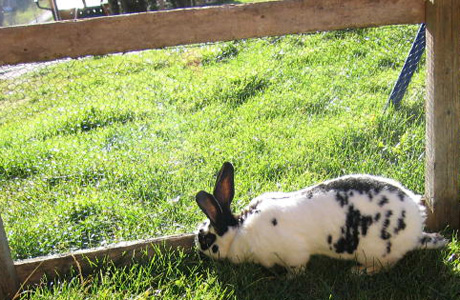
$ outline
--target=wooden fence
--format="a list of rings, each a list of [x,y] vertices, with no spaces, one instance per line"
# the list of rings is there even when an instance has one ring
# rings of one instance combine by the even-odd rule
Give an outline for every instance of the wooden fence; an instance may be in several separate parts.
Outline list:
[[[425,22],[427,26],[426,166],[426,198],[429,209],[428,227],[433,230],[444,228],[447,224],[452,228],[460,229],[460,19],[460,1],[456,0],[288,0],[284,1],[185,9],[70,21],[37,25],[0,28],[0,65],[52,60],[67,57],[78,57],[86,55],[97,55],[204,42],[223,41],[246,38],[341,29],[399,24],[416,24]],[[193,236],[188,235],[118,244],[105,248],[92,249],[64,255],[12,262],[5,233],[0,218],[0,298],[12,298],[21,283],[37,284],[44,273],[51,279],[56,273],[63,274],[71,268],[88,268],[90,258],[108,257],[121,264],[127,263],[126,257],[132,258],[142,249],[150,249],[152,244],[165,243],[174,247],[192,248]]]

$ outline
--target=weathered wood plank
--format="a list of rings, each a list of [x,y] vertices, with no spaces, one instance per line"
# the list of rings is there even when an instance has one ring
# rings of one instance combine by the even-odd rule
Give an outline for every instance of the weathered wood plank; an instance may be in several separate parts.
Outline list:
[[[452,228],[460,229],[460,84],[460,1],[456,0],[432,0],[427,2],[426,24],[427,28],[427,88],[426,111],[426,180],[425,185],[427,202],[431,208],[426,225],[433,230],[438,230],[449,224]]]
[[[14,262],[19,281],[28,285],[38,284],[45,274],[49,281],[55,279],[57,275],[68,275],[71,269],[78,270],[85,274],[91,271],[91,266],[90,262],[99,261],[106,259],[113,261],[115,265],[120,266],[129,265],[134,260],[147,256],[151,256],[154,254],[152,245],[164,245],[169,248],[181,248],[187,251],[192,251],[194,242],[194,234],[184,234],[180,235],[157,238],[137,241],[123,242],[103,247],[91,249],[87,249],[65,254],[23,260]]]
[[[0,65],[49,60],[66,57],[78,57],[86,55],[100,55],[112,53],[205,42],[223,41],[255,37],[270,36],[350,28],[367,27],[396,24],[412,24],[425,22],[425,0],[288,0],[284,1],[184,9],[168,11],[161,11],[45,24],[4,28],[0,28]]]
[[[12,299],[16,293],[19,287],[19,283],[18,279],[9,248],[5,230],[4,231],[3,222],[0,215],[0,299]]]

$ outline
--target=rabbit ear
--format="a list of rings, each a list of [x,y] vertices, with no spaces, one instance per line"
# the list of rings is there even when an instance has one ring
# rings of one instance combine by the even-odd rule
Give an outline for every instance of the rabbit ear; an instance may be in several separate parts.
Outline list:
[[[222,209],[219,204],[214,197],[214,196],[204,191],[200,191],[196,196],[196,201],[198,205],[205,214],[209,219],[214,227],[218,227],[219,221],[221,218],[222,213]]]
[[[233,199],[234,195],[234,168],[232,164],[226,161],[219,172],[213,193],[214,197],[216,198],[220,205],[224,213],[231,213],[230,204]]]

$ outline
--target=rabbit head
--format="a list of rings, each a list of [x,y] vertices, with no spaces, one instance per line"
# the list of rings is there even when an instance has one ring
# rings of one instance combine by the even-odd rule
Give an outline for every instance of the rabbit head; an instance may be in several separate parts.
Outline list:
[[[213,194],[210,194],[204,191],[200,191],[196,196],[196,202],[201,209],[208,218],[206,221],[199,226],[196,232],[196,244],[199,250],[206,255],[217,259],[226,257],[226,253],[234,238],[238,224],[237,218],[232,214],[230,206],[234,196],[234,169],[231,163],[225,162],[218,174]]]

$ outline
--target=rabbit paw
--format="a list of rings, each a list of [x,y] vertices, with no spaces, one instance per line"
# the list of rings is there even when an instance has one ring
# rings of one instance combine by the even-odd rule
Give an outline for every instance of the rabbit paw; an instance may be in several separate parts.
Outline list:
[[[373,275],[383,270],[384,268],[382,264],[376,263],[378,264],[366,265],[359,265],[352,267],[351,272],[358,275]]]
[[[295,278],[306,270],[306,265],[300,265],[298,266],[291,266],[287,268],[288,273],[287,274],[287,278],[289,279],[293,279]]]

